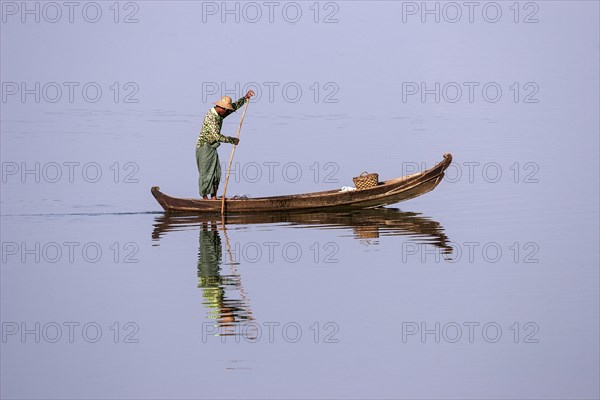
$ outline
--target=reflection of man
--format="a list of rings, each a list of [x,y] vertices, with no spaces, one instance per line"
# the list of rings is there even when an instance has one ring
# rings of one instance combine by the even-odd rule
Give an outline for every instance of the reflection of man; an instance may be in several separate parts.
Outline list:
[[[245,310],[244,305],[242,300],[230,299],[226,299],[226,289],[240,290],[240,277],[235,275],[221,275],[222,249],[222,245],[216,222],[211,222],[210,229],[207,223],[203,223],[200,231],[199,242],[198,267],[199,288],[203,288],[204,303],[207,308],[214,311],[209,313],[209,318],[213,318],[217,320],[221,328],[225,328],[225,331],[221,330],[221,335],[230,335],[234,334],[233,329],[235,323],[239,320],[249,319],[249,312]]]
[[[217,149],[221,142],[238,145],[239,139],[222,135],[221,131],[223,119],[238,109],[255,94],[250,90],[246,95],[234,103],[230,97],[226,96],[222,97],[220,101],[214,103],[215,107],[211,108],[205,116],[202,128],[196,146],[196,158],[199,175],[199,192],[203,199],[208,199],[207,195],[211,193],[211,199],[215,199],[220,181],[221,171]]]
[[[222,254],[222,248],[220,236],[215,223],[211,223],[211,228],[209,231],[207,223],[202,223],[202,228],[200,231],[199,244],[198,267],[199,287],[205,288],[219,286],[221,282],[220,269]]]

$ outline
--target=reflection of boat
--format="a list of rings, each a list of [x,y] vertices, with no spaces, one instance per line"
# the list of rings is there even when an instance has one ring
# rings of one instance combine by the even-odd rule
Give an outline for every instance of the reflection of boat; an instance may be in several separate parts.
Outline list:
[[[271,213],[275,211],[290,211],[359,208],[370,208],[379,207],[396,203],[422,195],[434,189],[444,177],[444,172],[452,162],[451,154],[445,154],[444,159],[433,167],[422,172],[397,178],[382,182],[371,188],[361,190],[349,191],[334,190],[293,195],[244,199],[226,199],[226,208],[228,213]],[[221,211],[221,202],[213,200],[175,198],[162,193],[159,187],[155,186],[150,191],[166,212],[183,212],[206,213]]]
[[[167,213],[156,217],[152,236],[154,240],[158,240],[168,232],[191,229],[195,229],[209,222],[231,225],[262,224],[275,223],[302,228],[333,229],[352,229],[355,238],[360,239],[376,238],[383,236],[403,235],[411,237],[413,241],[430,244],[439,248],[446,254],[451,253],[452,249],[443,228],[439,222],[412,212],[403,212],[394,208],[378,208],[376,209],[362,209],[332,212],[292,213],[226,215],[222,221],[219,214],[209,215],[205,214],[195,215],[173,214]]]
[[[452,254],[452,248],[441,224],[431,219],[412,212],[405,212],[392,208],[377,208],[331,212],[248,214],[233,215],[207,214],[179,214],[165,213],[156,217],[152,234],[153,240],[158,241],[169,232],[199,230],[198,260],[197,265],[198,287],[202,289],[205,308],[209,319],[214,320],[213,330],[208,332],[220,336],[242,336],[254,340],[257,333],[252,330],[253,326],[250,322],[254,319],[249,300],[243,287],[241,274],[236,270],[239,263],[234,260],[229,242],[226,228],[233,225],[276,224],[284,229],[286,227],[303,229],[335,229],[351,231],[354,238],[367,241],[384,236],[402,235],[408,236],[410,241],[435,246],[444,254]],[[223,247],[221,233],[225,239]],[[224,259],[224,248],[228,257]]]

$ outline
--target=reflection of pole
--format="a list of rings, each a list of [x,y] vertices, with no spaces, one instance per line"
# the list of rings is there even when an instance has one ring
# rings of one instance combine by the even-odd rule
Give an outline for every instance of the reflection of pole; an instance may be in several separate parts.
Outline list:
[[[253,321],[252,312],[249,307],[249,302],[245,291],[242,283],[242,279],[240,275],[237,270],[237,264],[233,261],[233,257],[231,251],[229,240],[226,228],[225,218],[224,214],[221,214],[221,221],[223,229],[226,244],[226,248],[229,258],[229,263],[231,266],[232,271],[232,275],[239,277],[239,282],[240,294],[242,299],[242,303],[246,312],[248,313],[248,319]]]

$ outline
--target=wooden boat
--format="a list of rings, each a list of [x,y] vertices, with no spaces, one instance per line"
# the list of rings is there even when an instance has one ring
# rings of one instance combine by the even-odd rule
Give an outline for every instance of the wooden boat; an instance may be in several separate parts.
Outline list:
[[[421,172],[381,182],[376,186],[367,189],[351,191],[332,190],[326,191],[292,195],[243,199],[226,199],[226,212],[231,214],[238,213],[269,213],[281,211],[313,211],[358,208],[374,208],[392,204],[411,199],[431,191],[440,183],[444,176],[444,172],[452,162],[452,156],[446,152],[442,161],[431,168]],[[221,201],[171,197],[161,192],[159,186],[154,186],[150,190],[158,202],[166,212],[205,213],[221,213]]]

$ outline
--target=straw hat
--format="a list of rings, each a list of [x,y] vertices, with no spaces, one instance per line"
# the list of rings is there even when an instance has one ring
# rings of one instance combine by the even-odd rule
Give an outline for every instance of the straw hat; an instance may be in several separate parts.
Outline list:
[[[231,98],[227,96],[223,96],[220,101],[213,103],[214,104],[226,109],[234,111],[234,109],[232,105],[232,100]]]

